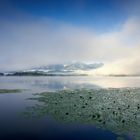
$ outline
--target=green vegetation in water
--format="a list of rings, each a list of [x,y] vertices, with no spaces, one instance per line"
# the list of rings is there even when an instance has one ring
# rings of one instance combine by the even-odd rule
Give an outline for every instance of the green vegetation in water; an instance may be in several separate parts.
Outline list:
[[[119,137],[115,140],[126,140],[122,137]]]
[[[118,139],[123,139],[122,135],[123,136],[129,134],[133,136],[135,140],[139,140],[140,138],[140,88],[126,88],[116,89],[112,88],[110,89],[85,89],[69,90],[65,90],[53,92],[46,92],[38,94],[34,94],[35,98],[30,98],[30,100],[37,100],[38,104],[34,106],[27,108],[25,115],[28,117],[39,117],[47,115],[51,116],[53,118],[58,121],[67,123],[76,122],[81,123],[92,124],[96,126],[105,130],[109,130],[121,137],[118,137]]]
[[[20,89],[0,89],[0,94],[9,93],[19,93],[23,91]]]

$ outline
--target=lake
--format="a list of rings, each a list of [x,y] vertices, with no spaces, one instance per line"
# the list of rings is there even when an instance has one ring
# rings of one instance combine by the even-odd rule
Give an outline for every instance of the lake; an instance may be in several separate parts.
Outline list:
[[[0,93],[0,139],[5,140],[18,139],[29,140],[27,139],[42,140],[62,139],[73,140],[107,140],[105,139],[114,140],[136,140],[140,139],[140,136],[137,131],[140,130],[140,126],[138,122],[140,118],[139,111],[139,106],[140,100],[139,96],[140,92],[140,77],[105,77],[83,76],[54,76],[50,77],[41,76],[37,77],[29,76],[10,77],[0,76],[0,89],[17,89],[22,90],[18,92]],[[90,115],[92,111],[94,114]]]

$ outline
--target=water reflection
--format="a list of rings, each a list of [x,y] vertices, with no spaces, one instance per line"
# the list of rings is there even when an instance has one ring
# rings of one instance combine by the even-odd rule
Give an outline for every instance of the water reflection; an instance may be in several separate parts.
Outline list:
[[[37,139],[42,140],[45,136],[44,140],[51,138],[55,135],[56,136],[54,139],[62,138],[67,139],[74,139],[87,140],[87,135],[90,140],[94,139],[99,140],[107,139],[112,140],[116,140],[116,137],[127,140],[140,139],[139,134],[140,127],[139,125],[140,119],[139,111],[140,91],[138,88],[131,88],[133,87],[140,87],[140,77],[123,77],[125,78],[118,77],[114,78],[106,77],[0,77],[0,89],[4,89],[5,94],[0,94],[0,139],[15,139],[21,139],[22,135],[27,136],[22,139]],[[115,89],[108,89],[108,87],[132,87],[129,89],[127,88]],[[14,89],[18,90],[25,89],[18,93],[13,93]],[[23,112],[25,113],[23,117]],[[24,116],[28,116],[27,118]],[[41,93],[46,92],[48,93]]]
[[[99,88],[97,87],[107,88],[112,87],[112,88],[131,87],[140,87],[140,77],[99,77],[83,76],[73,77],[75,76],[62,77],[58,76],[54,77],[29,77],[25,76],[21,77],[16,77],[0,77],[0,89],[29,89],[33,92],[39,92],[49,90],[53,91],[56,90],[70,89],[81,88]]]

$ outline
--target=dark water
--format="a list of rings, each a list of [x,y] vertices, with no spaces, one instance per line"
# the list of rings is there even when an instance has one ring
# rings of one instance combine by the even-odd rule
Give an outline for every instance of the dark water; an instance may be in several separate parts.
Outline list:
[[[128,87],[140,87],[140,77],[128,77],[130,78],[124,77],[120,78],[118,77],[114,78],[104,77],[0,77],[0,89],[25,89],[20,93],[14,93],[0,94],[0,140],[14,139],[14,140],[18,139],[31,140],[31,139],[38,140],[65,139],[64,140],[107,140],[132,140],[136,138],[129,134],[118,134],[111,131],[105,128],[101,128],[93,124],[89,123],[82,123],[78,122],[66,123],[60,122],[56,120],[51,116],[47,115],[40,117],[24,117],[24,113],[27,107],[37,104],[37,100],[28,100],[26,99],[34,97],[33,93],[40,93],[46,91],[51,91],[73,89],[80,89],[84,88],[89,89],[93,89],[113,87],[113,88]]]

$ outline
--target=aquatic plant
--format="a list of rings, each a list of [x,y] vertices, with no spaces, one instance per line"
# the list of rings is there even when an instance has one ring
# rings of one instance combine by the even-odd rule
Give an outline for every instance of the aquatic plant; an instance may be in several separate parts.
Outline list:
[[[68,123],[75,122],[92,124],[96,126],[97,127],[107,130],[109,130],[121,136],[125,135],[130,134],[136,139],[134,140],[139,140],[140,138],[140,132],[139,134],[140,128],[140,88],[121,88],[119,89],[112,88],[108,89],[85,89],[69,90],[65,90],[53,92],[46,92],[38,94],[34,94],[35,98],[31,98],[28,100],[36,100],[39,102],[35,106],[29,107],[25,113],[27,117],[39,117],[47,115],[49,115],[56,120],[65,123],[63,122]],[[120,137],[117,139],[121,139]]]
[[[0,94],[9,93],[19,93],[23,91],[20,89],[0,89]]]

